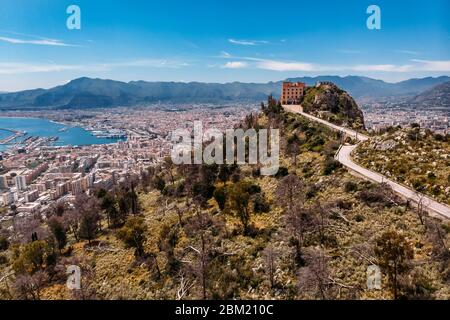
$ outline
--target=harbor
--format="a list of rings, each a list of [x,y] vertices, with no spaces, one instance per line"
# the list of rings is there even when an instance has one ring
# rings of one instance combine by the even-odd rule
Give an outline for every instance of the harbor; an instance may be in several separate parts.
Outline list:
[[[26,131],[17,131],[12,129],[0,128],[0,130],[5,131],[12,133],[12,135],[0,140],[0,145],[4,145],[9,144],[13,141],[22,136],[26,135]]]
[[[34,146],[66,146],[70,145],[75,146],[99,144],[109,144],[126,138],[126,132],[122,130],[107,130],[99,129],[94,131],[88,130],[80,126],[70,126],[66,124],[56,123],[45,119],[35,118],[14,118],[0,118],[0,130],[2,134],[0,136],[0,151],[4,151],[12,149],[19,149],[25,146],[33,145]]]

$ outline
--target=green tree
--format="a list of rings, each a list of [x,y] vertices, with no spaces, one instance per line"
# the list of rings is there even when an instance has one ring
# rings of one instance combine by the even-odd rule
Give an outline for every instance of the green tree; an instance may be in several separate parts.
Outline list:
[[[82,215],[81,220],[79,228],[79,235],[81,239],[87,239],[90,245],[92,239],[93,240],[96,237],[98,229],[98,223],[100,220],[100,215],[95,211],[89,211],[85,213]]]
[[[46,257],[48,253],[48,246],[46,242],[42,240],[38,240],[27,244],[23,247],[18,256],[15,260],[13,264],[13,268],[16,272],[21,273],[27,273],[32,274],[39,270],[43,267]]]
[[[7,238],[5,236],[1,235],[0,236],[0,251],[2,251],[7,250],[9,246],[9,242]]]
[[[410,267],[409,263],[413,256],[413,250],[408,242],[403,235],[400,234],[395,231],[386,231],[376,242],[374,252],[378,259],[380,266],[388,276],[390,286],[394,295],[394,299],[398,299],[399,281],[399,276],[409,271]]]
[[[61,250],[65,247],[67,243],[67,239],[66,230],[61,220],[56,217],[52,217],[49,221],[48,224],[51,232],[57,244],[59,252],[61,253]]]
[[[130,203],[126,193],[119,196],[118,201],[119,214],[120,218],[118,219],[126,219],[127,215],[128,216],[130,209]]]
[[[229,198],[230,208],[232,211],[240,220],[244,230],[244,234],[248,234],[250,221],[250,212],[249,208],[250,198],[250,193],[248,192],[250,184],[244,181],[233,184],[235,185],[230,186],[227,193]]]
[[[144,250],[144,243],[146,239],[145,234],[147,230],[147,226],[146,226],[143,218],[136,216],[130,216],[127,220],[124,226],[120,229],[119,229],[117,234],[120,239],[124,242],[127,247],[135,248],[135,252],[136,256],[140,257],[144,255],[145,251]]]
[[[227,198],[226,188],[223,186],[216,188],[213,194],[213,196],[217,203],[220,209],[220,210],[224,210]]]
[[[160,230],[158,240],[158,246],[159,250],[165,252],[166,256],[166,269],[169,275],[175,275],[179,271],[181,264],[180,260],[175,256],[175,248],[179,240],[179,226],[174,226],[170,224],[164,224]]]
[[[155,176],[153,183],[154,188],[155,188],[161,192],[163,191],[166,185],[166,183],[164,179],[159,175]]]
[[[130,189],[127,193],[127,197],[129,201],[130,205],[131,212],[134,216],[135,215],[139,213],[139,205],[138,196],[136,192],[135,187],[133,184]]]

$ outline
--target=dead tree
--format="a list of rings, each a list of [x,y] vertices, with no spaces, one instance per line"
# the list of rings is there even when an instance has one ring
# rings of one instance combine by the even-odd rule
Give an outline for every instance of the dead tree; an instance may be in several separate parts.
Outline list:
[[[416,193],[417,201],[417,213],[422,226],[423,224],[424,226],[424,216],[426,213],[424,208],[426,208],[428,204],[428,203],[427,199],[425,195],[419,192]]]
[[[334,297],[333,286],[330,282],[330,274],[328,268],[328,263],[329,259],[322,250],[315,250],[313,251],[308,251],[305,255],[307,265],[299,270],[298,275],[298,286],[301,294],[311,295],[314,297],[318,297],[324,300],[331,299]]]
[[[303,192],[304,184],[297,175],[293,174],[289,174],[281,180],[278,185],[277,192],[278,199],[280,204],[288,210],[292,209],[295,203],[302,203],[304,199]]]
[[[47,282],[48,278],[47,274],[43,271],[39,271],[32,275],[24,274],[18,275],[13,285],[13,289],[17,298],[25,300],[41,300],[41,291]]]
[[[187,295],[194,284],[195,283],[191,283],[190,280],[185,277],[184,273],[181,273],[180,276],[180,284],[176,294],[176,298],[177,300],[181,300]]]
[[[271,288],[274,288],[275,284],[275,279],[276,265],[275,260],[276,262],[277,255],[274,250],[274,248],[270,245],[265,248],[265,249],[263,253],[266,269],[267,274],[268,274],[270,285]]]

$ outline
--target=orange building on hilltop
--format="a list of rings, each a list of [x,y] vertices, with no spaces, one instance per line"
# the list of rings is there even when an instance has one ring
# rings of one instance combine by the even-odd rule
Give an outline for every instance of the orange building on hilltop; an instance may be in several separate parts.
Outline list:
[[[283,82],[282,86],[281,103],[282,104],[286,105],[287,104],[300,104],[304,94],[305,84],[306,83],[298,82]]]

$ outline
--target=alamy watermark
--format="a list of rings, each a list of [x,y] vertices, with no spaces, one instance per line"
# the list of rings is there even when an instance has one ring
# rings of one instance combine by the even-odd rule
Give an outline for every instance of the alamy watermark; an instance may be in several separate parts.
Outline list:
[[[278,172],[279,166],[280,136],[279,129],[248,129],[244,131],[243,129],[229,129],[224,132],[214,128],[203,130],[203,125],[201,121],[195,121],[194,124],[193,132],[186,129],[176,129],[171,133],[173,146],[171,156],[173,163],[178,165],[185,164],[235,164],[242,165],[246,164],[259,165],[260,169],[261,175],[274,175]]]
[[[367,269],[367,288],[370,290],[380,290],[381,288],[381,272],[380,268],[376,265],[369,265]]]
[[[66,25],[69,30],[80,30],[81,28],[81,10],[79,6],[77,5],[71,5],[67,7],[66,12],[69,16],[66,21]]]
[[[380,30],[381,28],[381,8],[377,5],[371,5],[367,8],[366,13],[371,15],[367,18],[366,25],[369,30]]]
[[[75,265],[71,265],[67,267],[66,272],[68,276],[66,284],[68,289],[71,290],[80,290],[81,288],[81,268]]]

